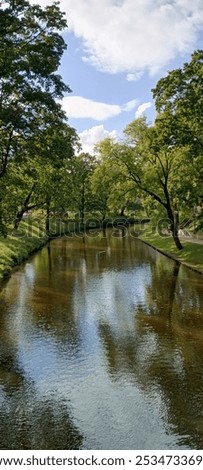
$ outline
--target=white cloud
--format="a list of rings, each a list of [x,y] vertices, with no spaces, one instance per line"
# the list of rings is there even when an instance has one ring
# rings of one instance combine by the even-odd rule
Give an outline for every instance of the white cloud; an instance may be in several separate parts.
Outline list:
[[[137,106],[138,102],[136,99],[132,100],[128,102],[123,105],[109,104],[95,101],[79,96],[66,96],[62,101],[62,105],[67,114],[69,118],[88,118],[93,119],[97,121],[103,121],[109,118],[117,116],[123,112],[129,112]]]
[[[119,115],[121,112],[121,107],[118,105],[112,105],[104,103],[98,102],[78,96],[66,96],[62,101],[62,105],[67,114],[69,118],[90,118],[98,121],[102,121],[115,116]]]
[[[152,107],[152,103],[151,102],[147,102],[142,104],[138,107],[138,108],[135,115],[136,119],[137,119],[143,115],[145,113],[146,109],[150,108]]]
[[[110,0],[74,0],[61,0],[62,10],[66,11],[69,30],[83,41],[84,59],[99,69],[113,73],[126,72],[130,81],[136,72],[147,70],[154,73],[165,67],[168,62],[179,54],[190,52],[195,48],[198,33],[201,31],[203,23],[203,0],[124,0],[120,1]],[[51,0],[37,0],[43,5],[51,2]]]
[[[82,146],[82,150],[89,153],[94,154],[94,145],[101,141],[108,137],[109,137],[116,141],[118,138],[118,134],[116,130],[114,130],[110,132],[106,130],[105,129],[103,125],[99,125],[85,130],[79,134],[80,139]]]
[[[136,99],[129,101],[125,104],[122,106],[122,110],[128,112],[132,111],[137,105],[138,104],[138,100]]]
[[[142,77],[143,73],[142,71],[139,71],[135,73],[131,73],[127,74],[126,79],[129,82],[133,82],[137,81]]]

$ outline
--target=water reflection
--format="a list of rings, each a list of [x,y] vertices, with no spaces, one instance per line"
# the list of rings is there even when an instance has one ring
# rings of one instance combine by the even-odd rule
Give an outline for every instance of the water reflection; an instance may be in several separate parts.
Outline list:
[[[66,238],[55,240],[21,268],[3,285],[0,297],[1,308],[0,323],[0,429],[1,433],[0,448],[67,449],[90,448],[110,449],[203,448],[203,396],[202,392],[203,350],[203,288],[202,277],[180,266],[157,253],[123,230],[114,229],[103,234]]]
[[[81,434],[74,425],[67,409],[60,404],[47,400],[39,401],[36,394],[26,396],[26,389],[20,391],[12,396],[12,400],[7,400],[6,404],[2,406],[0,415],[2,431],[0,449],[69,449],[80,448],[83,438]]]
[[[169,433],[177,434],[177,442],[180,446],[198,448],[202,448],[203,442],[203,396],[202,391],[203,381],[203,333],[202,284],[199,277],[194,290],[194,277],[191,272],[181,269],[179,264],[171,263],[165,263],[164,257],[158,257],[157,263],[151,266],[151,283],[146,288],[146,294],[147,304],[137,306],[135,310],[135,318],[134,331],[129,330],[127,335],[115,336],[109,324],[101,323],[100,330],[106,349],[109,367],[109,373],[117,380],[121,374],[127,374],[147,393],[151,394],[158,389],[165,407],[167,429]]]
[[[200,276],[194,286],[194,277],[190,271],[183,270],[182,276],[178,276],[179,267],[175,265],[172,272],[173,276],[163,267],[163,259],[158,268],[153,267],[153,274],[151,286],[147,290],[149,305],[148,311],[139,308],[137,314],[137,330],[140,337],[140,346],[137,357],[141,358],[143,349],[150,349],[151,340],[155,345],[153,352],[149,354],[142,370],[148,381],[160,388],[167,406],[167,420],[171,431],[177,434],[178,442],[186,447],[203,448],[203,397],[202,391],[203,381],[203,330],[202,287]],[[165,289],[160,284],[160,280],[163,276]],[[138,367],[142,368],[143,360],[138,361]]]

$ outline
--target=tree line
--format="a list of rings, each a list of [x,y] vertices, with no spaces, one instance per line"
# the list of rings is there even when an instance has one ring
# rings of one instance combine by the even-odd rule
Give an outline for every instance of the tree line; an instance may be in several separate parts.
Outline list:
[[[57,213],[68,214],[69,212],[78,213],[83,224],[85,219],[85,213],[94,214],[104,219],[110,214],[123,214],[134,211],[142,205],[146,213],[155,220],[165,219],[167,230],[170,230],[177,248],[182,248],[178,233],[180,220],[190,220],[196,213],[201,221],[203,169],[202,160],[203,140],[203,51],[199,50],[193,53],[190,61],[181,68],[172,71],[158,81],[156,87],[152,90],[156,108],[156,117],[153,124],[148,124],[145,117],[134,120],[124,129],[124,138],[120,143],[107,138],[95,147],[95,156],[81,152],[80,142],[76,132],[69,124],[60,102],[64,94],[71,91],[58,73],[61,58],[66,48],[61,32],[67,25],[63,14],[56,3],[43,9],[37,5],[32,5],[26,0],[11,0],[2,2],[0,13],[0,229],[5,237],[8,229],[12,224],[16,230],[25,214],[40,208],[46,213],[46,228],[48,233],[50,214]]]

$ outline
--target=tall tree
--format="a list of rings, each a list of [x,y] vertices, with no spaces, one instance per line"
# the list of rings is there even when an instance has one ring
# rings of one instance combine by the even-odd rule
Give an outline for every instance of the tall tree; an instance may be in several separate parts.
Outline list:
[[[130,177],[141,191],[144,194],[151,198],[159,207],[163,208],[168,218],[170,230],[177,248],[182,250],[182,245],[178,236],[179,220],[179,210],[182,206],[192,174],[185,174],[185,164],[188,163],[188,170],[192,168],[188,153],[188,146],[180,147],[172,145],[170,141],[166,138],[165,129],[161,126],[159,121],[152,127],[148,127],[144,117],[135,121],[128,126],[125,131],[130,144],[128,148],[128,159],[122,158],[122,159]]]
[[[6,176],[9,190],[12,194],[12,198],[7,196],[5,205],[7,209],[5,212],[13,217],[13,211],[15,211],[15,228],[17,228],[24,214],[30,210],[40,207],[46,207],[48,216],[52,210],[58,211],[63,207],[64,212],[68,200],[67,193],[69,193],[68,184],[70,177],[68,170],[69,161],[74,156],[74,149],[78,144],[78,137],[74,129],[62,122],[60,126],[53,123],[52,129],[48,128],[33,141],[32,137],[30,142],[26,141],[23,148],[23,158],[17,155],[15,161],[10,163],[9,171]],[[48,221],[49,217],[47,217],[47,228],[49,224]]]
[[[122,144],[111,143],[111,152],[109,152],[109,164],[117,169],[117,178],[124,185],[132,191],[133,189],[143,198],[150,198],[156,206],[160,207],[166,215],[173,238],[177,248],[182,250],[182,246],[178,234],[179,219],[178,221],[178,209],[184,204],[185,196],[188,190],[193,183],[192,172],[193,167],[187,146],[181,147],[170,145],[159,122],[149,128],[146,122],[146,118],[141,118],[134,121],[124,130],[127,138],[126,142]],[[187,165],[187,174],[185,171],[185,165]]]
[[[69,171],[71,176],[72,186],[72,205],[71,209],[79,213],[79,217],[82,225],[84,224],[85,220],[85,214],[92,211],[96,209],[95,204],[95,199],[92,193],[91,182],[91,177],[93,170],[95,166],[95,160],[94,156],[83,152],[71,160],[69,166]]]
[[[66,47],[64,40],[58,31],[62,30],[67,24],[56,2],[43,10],[39,5],[30,5],[27,0],[10,0],[1,2],[0,19],[0,134],[0,153],[1,157],[0,168],[0,178],[6,173],[10,159],[12,160],[22,140],[26,139],[28,135],[38,133],[45,124],[39,116],[39,111],[46,116],[47,110],[57,114],[62,120],[65,116],[55,98],[62,98],[64,91],[70,91],[68,86],[64,84],[57,72],[61,57]]]
[[[106,214],[110,211],[117,214],[124,215],[125,208],[136,202],[137,194],[135,187],[129,180],[126,180],[126,175],[121,173],[119,166],[115,164],[118,146],[111,139],[107,138],[97,144],[96,148],[99,158],[95,167],[91,180],[93,193],[98,196],[98,209],[102,214],[103,218],[105,218]]]
[[[171,143],[173,145],[183,146],[187,145],[190,149],[190,157],[196,170],[196,183],[195,181],[193,196],[191,199],[194,205],[194,199],[203,201],[203,189],[202,185],[203,181],[203,92],[203,50],[197,50],[192,54],[191,61],[184,64],[182,68],[175,69],[169,72],[167,76],[159,80],[156,86],[153,90],[153,95],[155,99],[156,108],[158,113],[157,121],[160,120],[163,128],[168,136],[170,135]]]

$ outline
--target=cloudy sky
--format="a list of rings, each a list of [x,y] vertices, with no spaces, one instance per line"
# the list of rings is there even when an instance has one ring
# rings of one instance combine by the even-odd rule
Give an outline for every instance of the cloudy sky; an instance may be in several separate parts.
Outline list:
[[[160,78],[170,70],[178,67],[190,59],[191,54],[196,48],[203,49],[203,0],[61,0],[61,9],[66,12],[68,25],[68,29],[64,35],[68,48],[63,58],[60,70],[64,80],[72,88],[72,93],[64,98],[63,105],[69,117],[69,124],[74,127],[80,135],[84,151],[91,151],[95,143],[109,135],[113,137],[122,137],[122,130],[129,122],[145,113],[150,123],[153,121],[155,113],[151,90]],[[52,3],[52,0],[37,0],[43,6]]]

